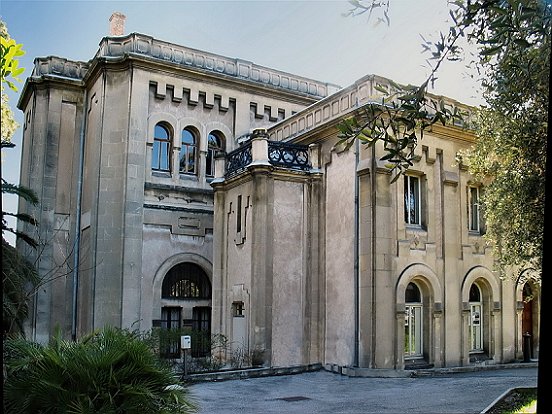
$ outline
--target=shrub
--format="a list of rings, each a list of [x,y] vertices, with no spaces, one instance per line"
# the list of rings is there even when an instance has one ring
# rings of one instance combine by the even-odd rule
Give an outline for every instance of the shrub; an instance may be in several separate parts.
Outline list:
[[[58,332],[46,346],[21,339],[7,339],[4,344],[4,412],[11,413],[177,413],[195,412],[197,407],[170,367],[153,353],[147,343],[141,340],[138,333],[107,327],[76,342],[63,340]]]

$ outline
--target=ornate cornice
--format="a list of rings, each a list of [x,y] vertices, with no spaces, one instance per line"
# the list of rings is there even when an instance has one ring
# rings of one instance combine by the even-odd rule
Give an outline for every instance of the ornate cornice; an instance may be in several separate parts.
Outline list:
[[[110,57],[122,57],[126,55],[133,55],[142,56],[165,62],[169,62],[180,66],[211,73],[224,75],[248,81],[275,88],[302,94],[317,98],[322,98],[338,90],[339,86],[310,79],[257,65],[248,61],[236,58],[231,58],[155,39],[153,37],[137,33],[133,33],[126,36],[108,37],[103,38],[95,58]]]
[[[363,107],[370,104],[381,105],[383,96],[376,86],[381,85],[389,86],[393,84],[389,79],[376,75],[367,75],[346,88],[341,89],[310,106],[306,109],[272,126],[267,130],[271,141],[287,141],[294,142],[294,138],[301,136],[301,140],[305,138],[306,134],[317,129],[331,127],[341,120],[354,114]],[[458,108],[466,112],[470,112],[472,108],[449,98],[427,94],[428,99],[438,100],[442,98],[447,108]],[[441,127],[434,125],[431,131],[443,134],[447,133],[451,137],[458,137],[461,128],[457,126],[449,126]],[[460,138],[466,140],[474,140],[469,132],[464,132]]]
[[[339,90],[339,86],[303,77],[261,66],[245,60],[227,57],[159,40],[149,36],[137,33],[133,33],[125,36],[104,37],[99,44],[99,48],[93,59],[87,62],[75,61],[55,56],[41,57],[35,59],[33,71],[30,78],[36,81],[40,79],[55,78],[65,80],[85,80],[87,74],[97,61],[107,60],[112,62],[123,60],[127,57],[174,65],[201,73],[221,76],[242,81],[251,82],[257,85],[304,96],[315,99],[321,99]]]
[[[40,77],[48,75],[75,80],[82,80],[85,76],[89,67],[89,63],[69,60],[68,59],[55,56],[49,56],[47,57],[43,57],[35,58],[33,71],[31,77]]]

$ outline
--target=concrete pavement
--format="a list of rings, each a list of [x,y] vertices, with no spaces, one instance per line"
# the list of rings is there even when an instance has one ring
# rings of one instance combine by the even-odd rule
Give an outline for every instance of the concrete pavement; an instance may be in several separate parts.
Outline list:
[[[290,375],[196,383],[190,385],[190,393],[200,405],[200,414],[215,413],[232,413],[271,414],[344,413],[355,414],[364,413],[393,414],[406,413],[441,414],[464,413],[479,414],[504,393],[514,387],[535,387],[537,383],[537,364],[530,364],[526,367],[519,365],[515,368],[494,369],[460,372],[436,371],[434,375],[427,375],[405,378],[350,377],[322,370]]]

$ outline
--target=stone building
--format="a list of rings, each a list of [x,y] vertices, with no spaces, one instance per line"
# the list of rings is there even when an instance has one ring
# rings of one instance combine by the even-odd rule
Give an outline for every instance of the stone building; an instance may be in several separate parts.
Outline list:
[[[416,164],[395,184],[381,160],[382,148],[337,147],[337,124],[376,98],[376,84],[388,81],[371,74],[344,88],[254,64],[162,41],[140,33],[122,35],[121,22],[112,21],[113,34],[102,39],[96,55],[86,63],[53,56],[35,59],[34,70],[26,82],[18,106],[24,113],[21,183],[37,191],[41,202],[36,208],[20,203],[20,210],[37,215],[40,224],[38,236],[43,245],[38,263],[40,275],[49,281],[35,294],[29,336],[44,343],[59,325],[66,336],[76,338],[106,324],[145,331],[157,326],[167,330],[186,327],[209,334],[224,334],[233,352],[259,353],[265,366],[292,366],[319,363],[355,376],[367,369],[403,369],[416,366],[445,367],[509,362],[523,357],[523,332],[533,337],[532,356],[538,358],[539,286],[528,268],[511,278],[500,279],[494,271],[492,253],[483,240],[484,224],[477,201],[482,188],[455,159],[458,150],[470,147],[475,137],[459,126],[435,126],[419,144]],[[196,357],[209,351],[195,348]]]

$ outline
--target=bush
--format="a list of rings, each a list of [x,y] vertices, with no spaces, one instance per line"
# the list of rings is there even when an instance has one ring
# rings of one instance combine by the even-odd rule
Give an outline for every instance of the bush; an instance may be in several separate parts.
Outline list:
[[[4,413],[126,413],[187,413],[196,411],[196,405],[190,398],[186,388],[180,385],[178,378],[169,365],[159,359],[137,333],[107,327],[76,342],[63,340],[58,332],[46,346],[21,339],[9,339],[4,342]]]

